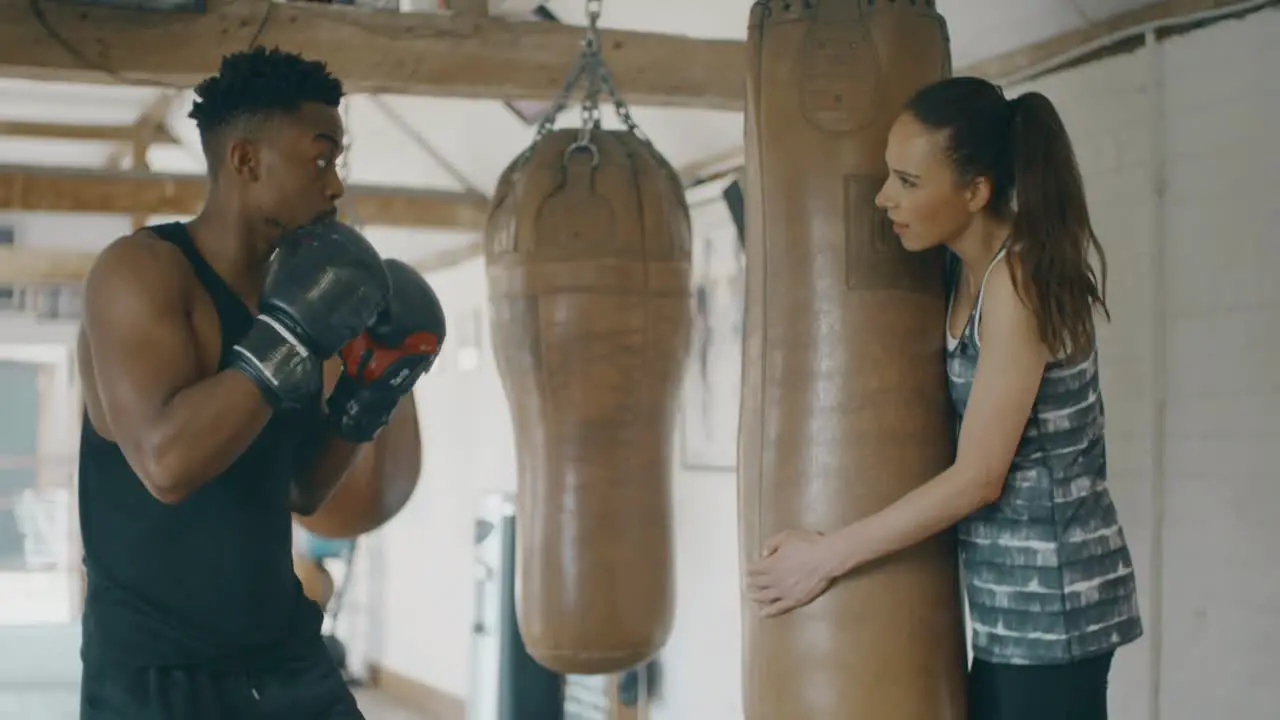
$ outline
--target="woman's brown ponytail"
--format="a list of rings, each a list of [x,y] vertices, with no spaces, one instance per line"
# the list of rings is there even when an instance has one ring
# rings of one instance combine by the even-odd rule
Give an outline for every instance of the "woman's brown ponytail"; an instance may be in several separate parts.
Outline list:
[[[1015,287],[1037,316],[1042,341],[1056,357],[1079,357],[1092,351],[1094,340],[1094,310],[1099,310],[1109,319],[1105,298],[1106,257],[1092,227],[1080,172],[1066,129],[1050,99],[1034,91],[1009,101],[997,86],[977,77],[958,77],[940,81],[917,92],[905,109],[924,125],[947,134],[947,151],[959,178],[965,182],[985,176],[992,186],[987,211],[1000,218],[1013,217],[1010,257],[1016,264]],[[1089,255],[1096,251],[1100,272],[1095,270]]]
[[[1042,341],[1057,355],[1076,356],[1090,352],[1094,341],[1094,309],[1098,308],[1110,319],[1105,300],[1106,256],[1093,230],[1080,171],[1065,126],[1051,101],[1041,93],[1029,92],[1012,101],[1011,149],[1015,194],[1012,250],[1021,271],[1013,274],[1016,288],[1037,313]],[[1090,250],[1097,253],[1101,278],[1090,262]]]

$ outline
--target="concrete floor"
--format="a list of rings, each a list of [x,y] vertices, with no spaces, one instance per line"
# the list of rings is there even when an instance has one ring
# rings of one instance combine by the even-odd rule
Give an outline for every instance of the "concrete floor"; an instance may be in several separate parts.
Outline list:
[[[0,720],[78,720],[78,686],[0,686]],[[374,690],[357,690],[356,695],[367,720],[432,720],[426,716],[404,709]]]

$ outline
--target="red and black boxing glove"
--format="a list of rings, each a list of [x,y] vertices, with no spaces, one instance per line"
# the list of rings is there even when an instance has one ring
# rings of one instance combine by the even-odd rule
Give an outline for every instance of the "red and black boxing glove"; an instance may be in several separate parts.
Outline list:
[[[390,294],[386,305],[364,332],[341,348],[338,354],[342,362],[342,371],[327,402],[328,414],[332,428],[343,439],[356,443],[370,442],[387,422],[402,397],[410,392],[418,379],[430,370],[444,342],[446,331],[444,312],[438,298],[427,281],[413,268],[400,261],[388,259],[383,262],[391,282]]]

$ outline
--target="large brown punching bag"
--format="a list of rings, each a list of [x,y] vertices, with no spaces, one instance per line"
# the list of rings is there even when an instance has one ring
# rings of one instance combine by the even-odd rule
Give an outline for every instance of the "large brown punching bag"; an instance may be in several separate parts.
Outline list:
[[[747,279],[740,445],[740,537],[744,565],[759,558],[764,541],[784,530],[834,531],[887,506],[948,467],[953,457],[944,363],[944,297],[939,253],[907,254],[873,202],[887,175],[884,157],[889,126],[913,91],[951,72],[945,23],[929,2],[829,0],[758,1],[752,9],[748,36],[745,191]],[[965,648],[954,544],[944,535],[855,571],[811,604],[775,618],[761,618],[750,600],[744,603],[744,707],[747,720],[961,720],[964,716]]]
[[[651,146],[632,133],[596,130],[590,136],[595,150],[575,145],[577,130],[549,132],[504,172],[492,201],[486,239],[493,347],[513,418],[518,461],[517,526],[518,625],[531,657],[547,668],[566,674],[617,673],[646,661],[666,643],[673,621],[674,592],[670,484],[673,439],[679,389],[690,341],[690,230],[687,204],[675,172]]]

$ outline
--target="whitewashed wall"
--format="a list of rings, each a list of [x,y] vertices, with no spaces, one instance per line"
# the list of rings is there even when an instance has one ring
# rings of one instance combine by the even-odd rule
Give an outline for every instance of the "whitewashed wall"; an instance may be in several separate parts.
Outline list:
[[[1270,11],[1169,39],[1153,51],[1141,51],[1069,70],[1014,90],[1039,89],[1056,101],[1076,142],[1099,235],[1110,255],[1112,323],[1102,331],[1104,389],[1109,416],[1110,467],[1114,492],[1136,554],[1148,637],[1120,654],[1113,678],[1113,715],[1126,720],[1153,717],[1156,699],[1165,720],[1197,720],[1221,713],[1237,720],[1268,720],[1280,702],[1278,638],[1280,586],[1271,571],[1280,531],[1271,529],[1280,499],[1268,450],[1280,443],[1280,390],[1274,370],[1280,366],[1280,296],[1271,284],[1272,268],[1280,266],[1280,205],[1273,197],[1280,155],[1271,135],[1280,124],[1279,11]],[[515,473],[510,424],[496,372],[486,346],[478,369],[434,372],[421,386],[427,457],[422,489],[386,533],[389,581],[384,603],[388,628],[382,659],[390,668],[460,697],[467,691],[471,511],[482,490],[513,487]],[[730,720],[741,715],[735,473],[730,471],[676,469],[675,490],[678,545],[678,606],[675,633],[664,653],[666,692],[654,716],[663,720]],[[453,315],[484,311],[487,296],[479,262],[433,277]]]

